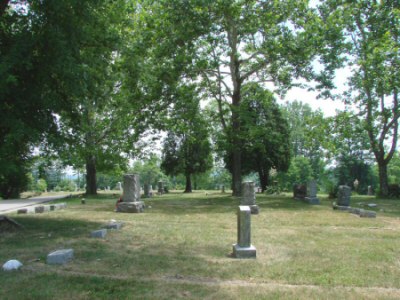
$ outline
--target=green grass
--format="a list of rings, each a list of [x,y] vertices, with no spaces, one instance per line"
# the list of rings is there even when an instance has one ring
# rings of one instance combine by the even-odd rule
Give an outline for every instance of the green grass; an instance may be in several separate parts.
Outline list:
[[[252,215],[252,243],[257,249],[257,259],[239,260],[230,257],[232,246],[236,241],[237,228],[236,219],[237,199],[226,194],[198,192],[191,194],[173,193],[144,200],[147,206],[144,214],[122,214],[113,212],[118,195],[104,194],[94,198],[86,198],[86,205],[81,205],[79,198],[68,199],[68,209],[34,215],[10,215],[18,222],[25,226],[25,231],[2,233],[0,237],[0,264],[9,259],[19,259],[24,265],[23,269],[15,272],[0,272],[0,299],[400,299],[400,201],[375,199],[371,197],[352,197],[352,206],[361,207],[373,202],[379,205],[374,209],[378,214],[377,219],[365,219],[348,213],[331,210],[331,201],[321,196],[322,205],[312,206],[292,199],[289,195],[275,196],[257,195],[257,203],[260,207],[260,215]],[[61,248],[74,248],[75,260],[63,266],[45,265],[46,254]],[[105,240],[90,239],[89,233],[112,219],[126,222],[123,229],[109,232]]]

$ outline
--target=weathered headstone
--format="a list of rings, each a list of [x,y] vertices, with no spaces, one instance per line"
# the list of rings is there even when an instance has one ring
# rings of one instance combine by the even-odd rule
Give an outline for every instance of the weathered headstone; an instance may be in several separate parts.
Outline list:
[[[145,198],[149,198],[152,197],[151,185],[146,183],[145,185],[144,183],[144,196]]]
[[[64,264],[71,260],[73,258],[74,254],[74,250],[72,249],[61,249],[63,250],[58,250],[48,254],[47,259],[47,264]]]
[[[361,216],[359,217],[368,218],[376,218],[376,214],[377,215],[375,211],[366,210],[362,210],[359,215]]]
[[[351,192],[351,188],[348,186],[344,185],[340,185],[338,190],[338,194],[337,205],[342,206],[349,206],[350,204]]]
[[[256,258],[256,249],[251,243],[251,211],[249,206],[239,206],[237,214],[237,244],[233,244],[233,257],[238,258]]]
[[[99,229],[101,230],[96,230],[91,232],[90,236],[93,238],[105,238],[105,237],[107,233],[107,229]]]
[[[308,190],[307,196],[304,200],[310,204],[320,204],[320,201],[318,197],[317,196],[317,185],[315,180],[311,180],[308,184],[308,187],[307,192]]]
[[[240,203],[240,205],[245,206],[249,206],[251,211],[251,214],[258,214],[259,212],[259,208],[255,201],[255,195],[254,182],[250,181],[246,182],[242,182],[242,195]]]
[[[43,213],[45,211],[44,206],[40,205],[42,206],[35,206],[35,207],[34,210],[35,208],[35,213]]]
[[[371,185],[369,185],[368,188],[367,194],[370,196],[374,195],[373,189]]]
[[[2,267],[2,268],[4,271],[8,271],[17,270],[23,266],[23,264],[19,261],[14,259],[6,262]]]
[[[307,186],[303,184],[295,184],[293,187],[293,198],[296,200],[304,200],[307,195]]]
[[[158,184],[158,194],[160,195],[164,194],[164,183],[163,181],[159,181]]]
[[[140,199],[140,189],[139,174],[125,174],[124,177],[124,186],[123,191],[122,202],[118,203],[116,211],[119,212],[135,213],[139,213],[144,211],[144,203]]]
[[[123,222],[118,222],[114,220],[111,221],[111,222],[103,226],[102,227],[102,228],[107,229],[113,229],[117,230],[121,229],[124,224]]]

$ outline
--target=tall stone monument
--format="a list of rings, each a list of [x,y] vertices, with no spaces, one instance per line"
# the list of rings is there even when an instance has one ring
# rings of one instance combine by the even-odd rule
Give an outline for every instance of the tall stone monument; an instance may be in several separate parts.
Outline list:
[[[240,205],[245,206],[249,206],[251,211],[251,214],[258,214],[259,212],[259,208],[255,201],[255,195],[254,182],[250,181],[246,182],[242,182],[242,195],[240,203]]]
[[[316,205],[314,204],[320,204],[320,201],[318,197],[317,199],[317,184],[315,180],[310,180],[308,184],[307,195],[304,200],[310,204]]]
[[[351,189],[349,186],[345,185],[340,185],[338,190],[338,194],[337,205],[340,206],[348,206],[350,205],[351,193]]]
[[[238,230],[237,235],[237,244],[233,244],[233,257],[238,258],[256,258],[256,249],[251,243],[251,211],[249,206],[239,206],[237,214],[237,226]]]
[[[140,199],[140,183],[138,174],[124,174],[123,191],[122,202],[118,203],[117,208],[117,212],[140,213],[144,211],[144,203]]]

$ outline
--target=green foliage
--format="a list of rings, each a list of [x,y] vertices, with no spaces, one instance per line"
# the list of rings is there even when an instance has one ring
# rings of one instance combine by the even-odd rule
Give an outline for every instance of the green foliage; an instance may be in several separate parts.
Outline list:
[[[150,157],[146,159],[140,161],[136,161],[133,166],[130,172],[139,174],[141,184],[151,184],[154,190],[157,186],[159,180],[166,180],[166,176],[161,170],[160,166],[161,162],[158,156],[154,155],[150,155]]]
[[[71,180],[67,179],[62,179],[54,189],[54,191],[58,192],[59,191],[67,191],[71,192],[75,191],[77,187],[75,183]]]
[[[398,88],[400,84],[400,78],[398,71],[400,63],[399,50],[400,44],[399,37],[400,33],[399,12],[400,7],[398,1],[358,1],[331,0],[323,2],[320,6],[321,15],[325,22],[320,29],[325,31],[327,42],[337,55],[335,56],[341,58],[340,63],[350,68],[351,72],[348,82],[349,89],[344,96],[346,102],[356,104],[359,109],[359,116],[362,121],[362,127],[368,135],[370,145],[379,169],[379,176],[380,192],[382,196],[388,195],[388,183],[387,166],[392,158],[397,145],[400,111],[398,99]],[[334,61],[338,60],[334,57],[330,57]],[[328,36],[333,31],[334,35]]]
[[[400,153],[398,152],[396,152],[393,157],[388,166],[388,173],[389,183],[394,184],[399,184],[400,182]]]
[[[39,179],[36,183],[35,187],[35,191],[40,192],[46,192],[47,190],[47,182],[43,179]]]
[[[291,152],[292,156],[303,156],[309,158],[313,171],[313,176],[316,178],[320,177],[323,173],[325,156],[330,154],[330,124],[328,119],[324,118],[323,113],[319,110],[313,111],[309,105],[298,101],[288,102],[283,108],[283,113],[289,124],[290,137],[289,142],[291,146]]]
[[[192,188],[191,183],[191,176],[194,174],[204,173],[212,167],[211,145],[209,139],[208,126],[200,111],[199,99],[195,95],[196,91],[195,86],[181,86],[178,90],[176,105],[171,113],[170,128],[164,141],[161,168],[167,175],[173,175],[184,174],[186,178],[186,192],[191,192]]]
[[[242,147],[241,151],[242,163],[242,174],[245,175],[255,171],[258,175],[260,183],[263,190],[270,184],[269,175],[272,168],[278,171],[285,171],[288,169],[290,160],[290,147],[288,126],[286,121],[283,117],[279,107],[276,103],[272,93],[257,84],[248,84],[243,86],[242,95],[242,100],[240,108],[239,116],[241,120],[240,137]],[[225,150],[225,161],[228,168],[231,172],[233,161],[231,144],[225,140],[222,140],[223,145],[219,148],[227,147]]]
[[[280,184],[285,190],[290,191],[292,190],[294,184],[306,184],[309,180],[313,179],[313,172],[310,160],[307,158],[302,156],[298,156],[293,158],[289,167],[287,173],[280,173],[278,176],[278,180]]]
[[[375,186],[376,178],[374,177],[371,165],[370,165],[364,161],[360,160],[355,157],[344,155],[338,161],[338,166],[334,170],[335,177],[337,180],[338,185],[347,185],[360,194],[367,194],[369,184],[370,185]],[[359,181],[358,182],[358,188],[354,184],[355,180]]]

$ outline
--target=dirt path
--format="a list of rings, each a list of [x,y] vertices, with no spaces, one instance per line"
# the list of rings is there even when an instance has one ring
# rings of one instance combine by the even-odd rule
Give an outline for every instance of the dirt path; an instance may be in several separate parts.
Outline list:
[[[35,197],[27,199],[20,199],[4,200],[0,200],[0,214],[5,213],[12,212],[24,207],[30,206],[55,200],[62,199],[70,196],[68,195],[70,194],[65,194],[63,195],[51,196]]]

